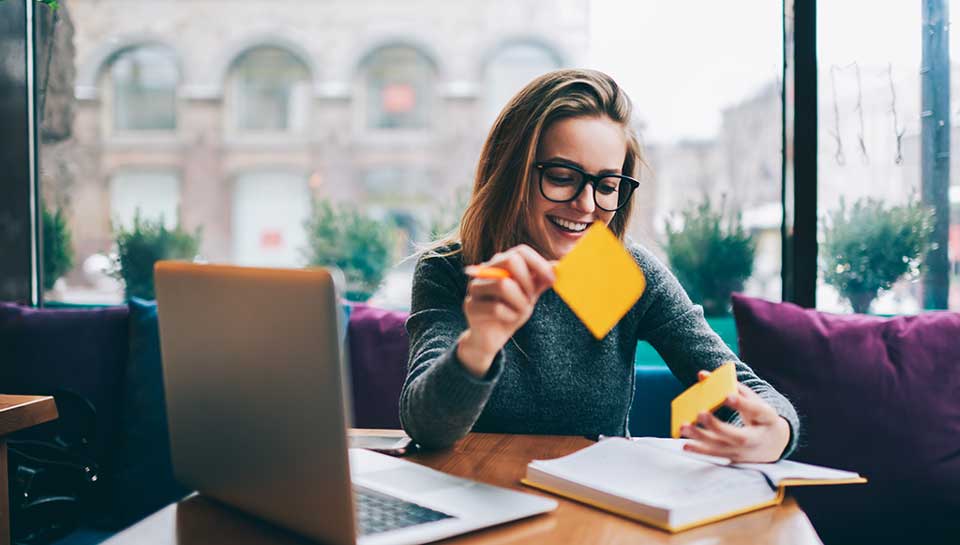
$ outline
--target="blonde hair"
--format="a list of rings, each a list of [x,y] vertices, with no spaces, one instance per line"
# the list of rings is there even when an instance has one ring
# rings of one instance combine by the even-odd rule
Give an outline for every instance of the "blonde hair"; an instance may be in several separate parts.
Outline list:
[[[606,117],[622,126],[627,138],[627,150],[622,167],[622,174],[637,178],[643,162],[639,141],[629,125],[632,113],[631,101],[610,76],[596,70],[566,69],[547,73],[533,80],[509,101],[494,123],[483,146],[475,177],[472,196],[461,220],[457,233],[434,244],[433,249],[459,242],[464,264],[474,264],[490,259],[494,254],[530,240],[527,211],[538,190],[532,176],[539,140],[549,125],[560,119],[575,117]],[[631,202],[616,212],[610,224],[611,229],[622,241],[631,214],[632,198]]]

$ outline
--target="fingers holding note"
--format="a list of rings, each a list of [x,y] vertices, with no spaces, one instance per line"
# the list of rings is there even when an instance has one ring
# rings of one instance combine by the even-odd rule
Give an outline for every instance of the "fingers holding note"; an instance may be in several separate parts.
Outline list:
[[[525,245],[520,245],[498,254],[488,261],[477,266],[468,267],[464,272],[473,278],[468,283],[463,308],[469,327],[459,340],[457,354],[464,366],[476,376],[484,376],[496,354],[517,330],[528,321],[541,294],[551,286],[555,280],[553,266],[533,249]]]
[[[526,245],[519,245],[504,252],[497,254],[488,261],[479,265],[472,265],[465,268],[465,273],[475,279],[512,279],[518,283],[528,295],[535,297],[542,293],[552,286],[555,279],[554,263],[548,261],[530,247]]]
[[[684,447],[688,451],[727,458],[735,462],[772,462],[778,460],[789,442],[790,430],[786,420],[779,416],[774,408],[765,401],[755,392],[743,384],[737,384],[736,392],[728,396],[724,403],[725,406],[739,413],[743,426],[738,426],[722,421],[712,414],[706,411],[699,413],[695,423],[683,425],[680,430],[681,436],[691,439]],[[710,371],[699,371],[697,380],[703,383],[710,375]]]

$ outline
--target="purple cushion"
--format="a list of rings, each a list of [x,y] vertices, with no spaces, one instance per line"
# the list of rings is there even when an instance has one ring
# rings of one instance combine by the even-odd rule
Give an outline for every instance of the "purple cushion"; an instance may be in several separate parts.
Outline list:
[[[407,313],[379,309],[363,304],[353,304],[349,318],[348,335],[354,414],[354,426],[364,428],[384,428],[399,429],[399,397],[406,374],[409,340],[404,326]]]
[[[742,359],[794,403],[801,417],[800,446],[792,458],[801,461],[856,471],[868,478],[869,484],[838,487],[815,487],[795,492],[826,542],[893,541],[904,538],[947,539],[960,536],[960,528],[955,527],[960,516],[960,313],[942,312],[887,318],[859,315],[831,315],[785,303],[772,303],[739,295],[732,296]]]
[[[94,453],[99,461],[109,463],[108,455],[115,450],[119,419],[120,387],[127,361],[128,345],[128,311],[126,306],[91,309],[37,309],[0,302],[0,392],[14,394],[50,394],[59,389],[70,390],[84,397],[93,404],[97,412],[97,429]]]

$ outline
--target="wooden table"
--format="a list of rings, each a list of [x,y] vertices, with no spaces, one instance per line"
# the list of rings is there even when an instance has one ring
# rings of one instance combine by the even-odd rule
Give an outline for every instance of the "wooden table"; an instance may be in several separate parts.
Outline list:
[[[448,540],[443,543],[469,544],[626,543],[654,543],[695,545],[764,544],[803,545],[822,544],[808,519],[792,498],[788,498],[784,504],[673,535],[585,505],[542,493],[519,483],[529,460],[559,457],[589,445],[590,441],[581,437],[489,434],[473,433],[448,450],[412,455],[408,459],[454,475],[557,499],[560,507],[552,513],[484,530]],[[200,496],[193,496],[155,514],[109,540],[108,545],[140,545],[259,544],[280,545],[309,543],[303,539],[265,524]]]
[[[10,545],[10,528],[8,484],[7,436],[12,433],[32,426],[56,419],[58,415],[53,397],[46,396],[0,395],[0,545]]]

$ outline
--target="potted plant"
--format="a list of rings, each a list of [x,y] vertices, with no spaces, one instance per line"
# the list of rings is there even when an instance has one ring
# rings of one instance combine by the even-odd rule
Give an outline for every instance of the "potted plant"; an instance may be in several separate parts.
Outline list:
[[[53,212],[43,205],[42,210],[43,232],[43,285],[44,291],[50,291],[54,286],[57,280],[71,269],[74,263],[74,252],[72,246],[72,238],[63,209],[59,207]]]
[[[713,209],[709,198],[705,197],[699,204],[691,203],[680,213],[679,222],[666,221],[667,244],[666,250],[671,269],[694,302],[702,305],[706,316],[725,316],[729,314],[731,293],[742,290],[745,282],[753,272],[755,244],[751,235],[744,230],[740,213],[734,213],[726,217],[723,203],[718,211]]]
[[[179,223],[171,230],[166,228],[162,217],[154,220],[141,218],[137,209],[132,226],[128,229],[121,227],[116,234],[117,253],[113,270],[111,275],[124,281],[126,299],[136,297],[150,300],[155,298],[153,269],[155,261],[167,259],[177,259],[192,260],[197,256],[201,234],[199,228],[193,233],[186,232]]]
[[[919,274],[922,258],[930,248],[930,237],[933,229],[934,211],[913,200],[905,205],[886,208],[881,201],[871,198],[857,200],[849,211],[842,199],[839,209],[828,214],[823,223],[823,243],[820,254],[824,257],[821,262],[824,281],[833,286],[848,300],[856,313],[866,313],[879,292],[888,289],[902,277],[916,278]]]
[[[325,199],[313,202],[311,215],[305,223],[308,243],[303,253],[311,266],[335,266],[343,272],[347,283],[346,298],[354,301],[367,301],[383,279],[393,257],[394,228],[383,225],[359,212],[356,208],[348,204],[335,205]]]

